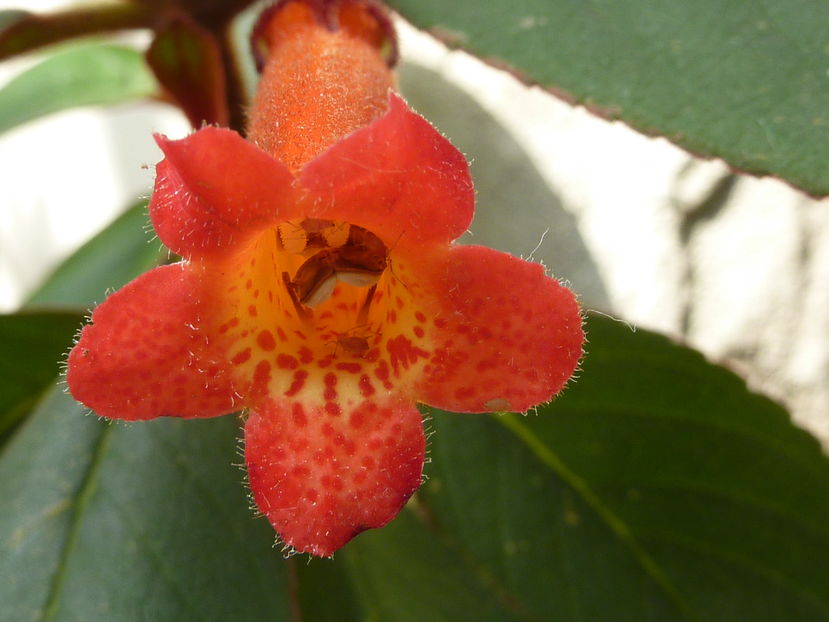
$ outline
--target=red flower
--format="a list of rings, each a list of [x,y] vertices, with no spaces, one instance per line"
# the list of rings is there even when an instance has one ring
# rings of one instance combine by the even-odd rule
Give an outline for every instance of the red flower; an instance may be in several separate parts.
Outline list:
[[[421,483],[425,441],[417,401],[453,411],[524,410],[550,399],[569,379],[582,352],[581,316],[572,293],[544,274],[542,267],[484,247],[451,245],[469,226],[473,209],[473,190],[464,156],[387,88],[376,31],[349,29],[348,12],[365,4],[346,1],[318,5],[338,13],[339,30],[323,27],[316,2],[292,2],[269,14],[265,23],[270,55],[254,109],[250,137],[267,152],[229,130],[207,127],[180,141],[157,138],[166,158],[159,164],[150,213],[159,238],[184,261],[150,271],[107,299],[95,311],[69,358],[68,383],[73,396],[102,416],[136,420],[160,416],[207,417],[245,411],[245,456],[254,500],[290,548],[328,556],[362,530],[387,524]],[[335,119],[313,117],[318,108],[338,109],[326,97],[332,92],[330,67],[319,73],[325,56],[358,68],[352,47],[364,58],[367,50],[380,62],[347,91],[350,106]],[[355,89],[368,95],[355,106]],[[286,70],[286,57],[302,64]],[[298,117],[310,135],[298,134]],[[306,104],[291,110],[290,97]]]

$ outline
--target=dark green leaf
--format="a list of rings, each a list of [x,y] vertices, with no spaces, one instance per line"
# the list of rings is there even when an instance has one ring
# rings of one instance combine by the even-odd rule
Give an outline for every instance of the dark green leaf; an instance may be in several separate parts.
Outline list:
[[[8,315],[0,315],[0,380],[0,436],[8,431],[32,406],[46,386],[56,381],[60,363],[63,359],[74,334],[79,330],[83,317],[82,312],[26,312]]]
[[[422,495],[437,524],[539,620],[682,620],[754,621],[829,620],[829,463],[815,440],[792,424],[783,408],[749,391],[738,377],[660,336],[597,317],[588,321],[589,349],[579,381],[537,415],[489,417],[435,413],[430,476]]]
[[[90,307],[102,301],[107,291],[117,289],[139,275],[157,264],[162,255],[159,244],[153,241],[148,229],[146,202],[142,201],[132,207],[96,236],[89,241],[64,262],[29,299],[27,306],[33,307],[56,306]]]
[[[112,45],[96,44],[74,47],[58,53],[16,77],[0,90],[0,133],[42,116],[69,108],[91,105],[108,105],[150,96],[157,92],[157,86],[140,53],[128,48]]]
[[[699,155],[721,157],[735,167],[748,173],[776,175],[815,195],[829,195],[829,49],[826,44],[829,14],[824,0],[737,2],[730,0],[670,0],[656,4],[646,1],[494,0],[483,4],[477,0],[390,0],[390,4],[420,28],[428,29],[452,46],[461,47],[499,65],[511,67],[518,76],[613,119],[621,119],[642,132],[661,135]]]
[[[272,548],[273,533],[267,522],[251,515],[243,484],[236,444],[238,425],[233,417],[199,421],[159,420],[131,426],[105,423],[87,415],[69,396],[54,391],[20,430],[0,459],[0,495],[4,508],[0,518],[0,621],[13,622],[44,620],[168,621],[289,620],[289,607],[285,567],[279,553]]]
[[[342,553],[367,610],[371,612],[369,619],[405,622],[418,622],[423,620],[462,621],[471,620],[489,622],[526,619],[526,611],[499,587],[497,578],[489,576],[486,570],[478,567],[431,525],[428,516],[411,507],[396,518],[394,522],[379,530],[367,532],[350,543]]]

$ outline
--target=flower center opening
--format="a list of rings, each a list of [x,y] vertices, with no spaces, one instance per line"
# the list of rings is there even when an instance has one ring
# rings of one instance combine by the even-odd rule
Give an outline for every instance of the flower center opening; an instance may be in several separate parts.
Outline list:
[[[352,384],[351,393],[366,396],[381,386],[388,390],[398,382],[406,386],[426,362],[428,347],[425,342],[427,317],[417,305],[421,286],[407,261],[394,254],[394,246],[365,228],[341,220],[303,219],[284,222],[260,236],[212,274],[220,273],[217,291],[225,294],[216,298],[220,335],[227,340],[228,354],[240,378],[252,379],[255,392],[297,398],[324,393],[334,374],[346,374],[340,381],[343,391]]]
[[[333,344],[335,359],[340,349],[343,354],[362,358],[368,354],[374,342],[380,342],[383,322],[378,313],[382,294],[377,293],[378,285],[389,266],[389,250],[380,238],[365,228],[345,222],[309,218],[282,223],[276,230],[275,243],[279,250],[280,278],[298,318],[314,331],[323,343]]]

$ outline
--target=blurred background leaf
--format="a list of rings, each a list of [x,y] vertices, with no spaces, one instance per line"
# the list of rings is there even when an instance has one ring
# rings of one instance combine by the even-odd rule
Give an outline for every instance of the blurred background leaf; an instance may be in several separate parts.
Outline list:
[[[426,29],[452,47],[460,47],[492,63],[509,69],[525,82],[537,84],[574,103],[583,104],[609,119],[620,119],[641,132],[662,136],[703,157],[720,157],[739,170],[759,175],[775,175],[814,195],[829,195],[829,80],[825,77],[829,54],[825,34],[829,28],[829,13],[823,0],[794,0],[784,3],[767,0],[749,3],[728,0],[670,1],[655,4],[646,0],[619,2],[605,0],[575,3],[565,0],[492,0],[483,11],[478,0],[389,0],[389,4],[419,28]]]
[[[42,312],[26,312],[10,315],[0,315],[0,392],[0,446],[5,435],[34,404],[47,385],[54,383],[59,369],[59,364],[63,359],[74,334],[78,331],[84,315],[77,311],[46,311]]]
[[[103,301],[107,291],[114,291],[145,271],[159,264],[168,255],[150,231],[146,199],[135,203],[113,222],[74,253],[52,273],[40,287],[29,297],[26,306],[32,308],[63,306],[78,307],[87,309]]]
[[[91,105],[108,105],[152,96],[158,93],[158,86],[141,53],[126,47],[108,44],[83,44],[62,50],[14,78],[0,90],[0,134],[21,124],[49,114],[70,108]]]

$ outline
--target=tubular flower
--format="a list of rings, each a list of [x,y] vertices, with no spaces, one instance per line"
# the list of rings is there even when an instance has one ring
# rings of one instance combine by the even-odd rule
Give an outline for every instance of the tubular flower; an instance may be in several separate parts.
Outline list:
[[[581,315],[572,293],[544,274],[542,267],[487,248],[450,244],[469,227],[473,211],[473,190],[464,156],[391,91],[394,42],[385,16],[364,0],[293,0],[266,11],[253,34],[264,71],[253,107],[247,141],[230,130],[206,127],[179,141],[156,137],[165,157],[159,164],[149,214],[162,242],[185,260],[147,272],[98,306],[69,357],[68,383],[74,397],[102,416],[134,420],[163,416],[208,417],[244,411],[245,457],[253,498],[289,548],[328,556],[360,532],[389,522],[421,483],[425,438],[416,402],[461,412],[522,411],[550,399],[570,378],[582,353]]]

